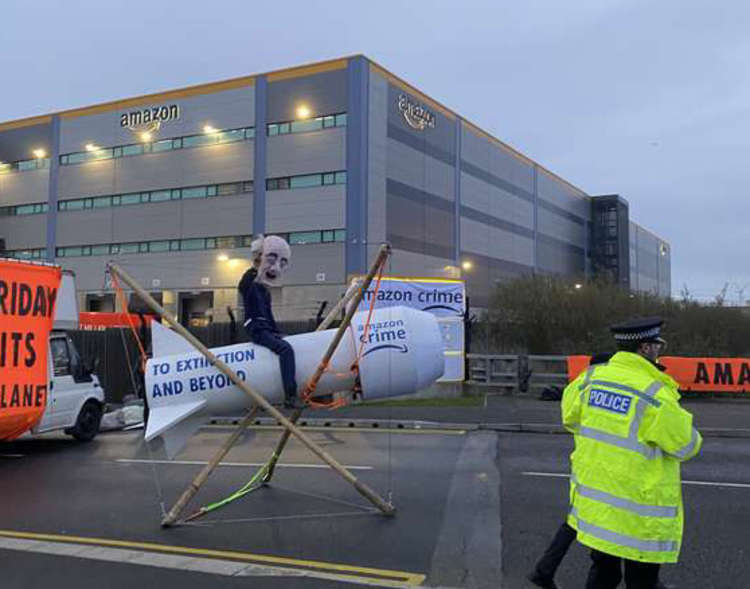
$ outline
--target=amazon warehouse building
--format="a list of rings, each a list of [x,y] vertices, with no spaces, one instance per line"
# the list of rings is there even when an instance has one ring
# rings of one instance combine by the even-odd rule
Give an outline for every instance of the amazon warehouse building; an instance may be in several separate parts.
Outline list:
[[[670,246],[631,220],[627,201],[617,195],[592,196],[565,181],[361,55],[9,122],[0,125],[0,256],[54,261],[76,273],[82,311],[119,311],[104,264],[114,259],[183,322],[195,324],[227,320],[227,309],[241,306],[235,286],[249,263],[249,245],[254,233],[285,235],[292,247],[292,263],[283,287],[273,293],[275,312],[282,319],[312,318],[322,301],[335,302],[350,277],[364,273],[382,241],[390,242],[394,251],[386,272],[396,276],[462,278],[473,307],[486,306],[495,284],[526,273],[559,274],[583,280],[604,272],[627,288],[670,296]]]

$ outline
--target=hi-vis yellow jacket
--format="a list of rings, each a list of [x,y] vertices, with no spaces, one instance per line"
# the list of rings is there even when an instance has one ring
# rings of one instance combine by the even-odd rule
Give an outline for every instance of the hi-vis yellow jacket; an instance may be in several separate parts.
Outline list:
[[[577,530],[577,538],[582,544],[606,553],[632,560],[657,563],[676,562],[679,556],[683,526],[680,462],[695,456],[701,447],[702,437],[692,425],[692,415],[680,407],[676,382],[638,354],[618,352],[605,364],[590,367],[565,388],[562,404],[563,425],[575,435],[575,449],[571,456],[570,512],[567,523]]]

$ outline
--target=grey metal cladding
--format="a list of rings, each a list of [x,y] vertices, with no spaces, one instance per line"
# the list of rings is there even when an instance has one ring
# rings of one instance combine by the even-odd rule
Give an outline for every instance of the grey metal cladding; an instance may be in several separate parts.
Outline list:
[[[87,143],[94,143],[103,147],[136,143],[141,140],[137,134],[120,124],[121,115],[130,111],[165,105],[177,104],[180,108],[180,119],[165,122],[154,134],[154,140],[203,133],[205,125],[210,125],[217,129],[231,129],[245,127],[254,125],[254,86],[250,86],[176,99],[160,99],[138,106],[112,110],[96,114],[65,118],[61,120],[61,136],[60,153],[67,153],[83,151]]]
[[[462,137],[462,160],[468,164],[467,169],[471,171],[478,170],[489,173],[493,177],[498,178],[522,190],[527,194],[533,194],[534,188],[534,166],[513,153],[508,149],[470,130],[467,126],[463,126]]]
[[[59,188],[60,199],[88,196],[103,195],[202,185],[251,179],[253,175],[253,142],[238,142],[140,155],[60,167]]]
[[[379,74],[370,69],[369,100],[368,164],[369,168],[368,179],[368,215],[367,240],[368,244],[379,243],[386,239],[386,180],[389,157],[388,153],[387,124],[388,94],[388,82]],[[366,260],[372,259],[372,247],[368,245]]]
[[[112,242],[129,242],[147,240],[173,239],[182,237],[182,209],[180,200],[160,203],[154,203],[147,206],[117,207],[112,209],[113,213]],[[87,240],[83,243],[94,243]]]
[[[589,218],[590,214],[590,200],[586,195],[540,169],[537,180],[537,187],[539,199],[575,215],[584,220]]]
[[[40,214],[41,215],[2,217],[0,217],[0,238],[5,239],[5,245],[7,249],[40,248],[45,246],[47,219],[46,215]]]
[[[47,153],[51,153],[52,132],[51,123],[45,123],[41,124],[0,131],[0,161],[5,162],[13,162],[23,160],[32,159],[34,149],[44,149]]]
[[[403,94],[407,96],[415,103],[424,104],[419,98],[389,83],[388,90],[388,136],[440,160],[452,166],[454,160],[453,156],[455,152],[455,126],[454,121],[428,105],[423,105],[435,115],[435,128],[428,127],[422,130],[415,130],[407,123],[398,107],[398,98]]]
[[[339,185],[310,188],[303,188],[287,190],[267,191],[266,216],[267,232],[275,232],[302,231],[320,229],[337,229],[346,227],[345,223],[346,187]]]
[[[489,303],[495,287],[498,283],[507,281],[522,275],[533,274],[533,267],[527,265],[462,250],[461,258],[472,262],[472,270],[462,275],[466,282],[467,290],[470,294],[472,307],[487,307]]]
[[[277,81],[268,81],[268,94],[267,117],[268,122],[289,121],[299,118],[296,113],[298,107],[303,104],[309,108],[314,116],[343,112],[347,111],[347,69],[342,69]]]
[[[497,187],[529,202],[533,202],[534,199],[533,192],[524,189],[494,174],[482,169],[467,161],[462,160],[461,165],[462,171],[484,182]]]
[[[496,227],[523,237],[533,238],[534,234],[533,230],[526,227],[515,224],[504,219],[492,216],[464,205],[461,205],[461,216],[493,227]]]
[[[18,204],[46,202],[48,198],[49,184],[49,171],[44,169],[21,172],[4,174],[0,174],[0,206],[6,206]]]
[[[69,212],[62,211],[57,214],[57,246],[63,246],[93,244],[105,244],[120,240],[113,239],[113,225],[114,209],[105,209]],[[129,237],[125,241],[133,241],[138,239]],[[133,224],[137,226],[139,222]]]
[[[454,172],[454,166],[435,159],[389,137],[387,141],[388,150],[387,159],[388,177],[408,185],[413,186],[440,197],[453,201],[455,189]]]
[[[538,239],[538,261],[540,270],[557,274],[578,275],[582,275],[584,271],[584,259],[583,250],[567,244],[563,244],[559,241],[539,234]]]
[[[388,233],[387,239],[393,248],[434,257],[444,258],[447,262],[453,259],[453,247],[443,246],[432,243],[428,243],[422,240],[412,238],[405,236],[392,233]],[[413,273],[423,273],[423,268],[414,268]]]
[[[346,128],[335,128],[326,130],[267,137],[267,174],[268,178],[342,170],[346,170]]]
[[[424,136],[417,136],[413,130],[407,130],[395,123],[389,122],[387,130],[387,136],[392,139],[410,147],[446,164],[454,166],[454,155],[446,150],[427,142]]]
[[[585,231],[583,226],[566,218],[561,217],[555,213],[542,208],[538,212],[538,232],[560,240],[577,246],[583,249],[586,237]]]
[[[345,279],[345,247],[343,243],[328,243],[324,244],[317,244],[292,246],[292,261],[283,281],[286,285],[304,284],[315,284],[317,273],[325,273],[326,283],[343,283]]]
[[[182,237],[206,237],[228,235],[251,235],[253,231],[253,221],[252,217],[253,203],[253,194],[241,194],[212,198],[181,201],[182,229]]]
[[[522,265],[532,266],[534,262],[534,241],[532,237],[520,235],[506,230],[505,228],[491,225],[462,216],[461,221],[461,233],[462,239],[461,250],[487,256],[491,258],[501,259]]]

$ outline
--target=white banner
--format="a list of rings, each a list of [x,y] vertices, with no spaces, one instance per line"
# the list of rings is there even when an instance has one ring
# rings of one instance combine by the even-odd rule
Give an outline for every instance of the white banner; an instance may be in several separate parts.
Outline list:
[[[443,338],[445,361],[445,374],[438,382],[464,381],[464,316],[466,309],[465,283],[460,280],[433,278],[419,278],[387,277],[383,276],[376,293],[376,279],[372,282],[357,310],[362,311],[369,310],[374,298],[374,308],[381,308],[395,306],[404,306],[431,313],[436,316]]]

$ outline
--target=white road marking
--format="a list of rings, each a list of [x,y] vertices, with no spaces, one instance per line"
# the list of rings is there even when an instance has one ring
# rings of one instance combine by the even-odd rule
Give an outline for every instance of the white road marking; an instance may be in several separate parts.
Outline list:
[[[22,458],[25,456],[22,454],[0,454],[0,458]]]
[[[719,487],[742,488],[750,488],[750,483],[733,483],[729,482],[707,481],[685,480],[681,481],[685,485]],[[570,475],[565,473],[553,473],[543,472],[525,471],[520,474],[527,476],[562,478],[569,478]]]
[[[149,464],[192,465],[206,465],[209,461],[171,460],[130,459],[116,459],[115,462],[122,463]],[[328,465],[322,464],[284,463],[278,463],[275,467],[316,469],[330,469]],[[222,462],[218,466],[233,467],[260,467],[265,465],[265,463],[235,462]],[[349,470],[373,470],[373,466],[351,465],[343,465]]]

